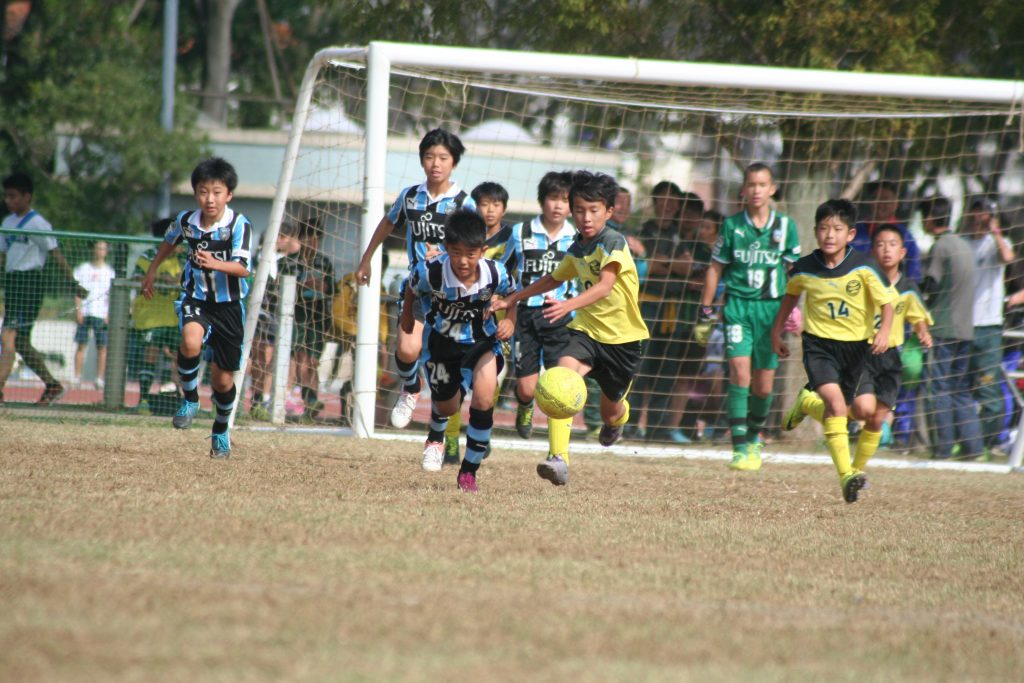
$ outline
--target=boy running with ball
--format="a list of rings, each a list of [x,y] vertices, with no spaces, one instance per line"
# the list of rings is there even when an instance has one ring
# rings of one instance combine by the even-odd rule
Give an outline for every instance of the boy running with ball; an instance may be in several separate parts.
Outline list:
[[[490,443],[497,378],[504,363],[500,342],[510,338],[515,326],[515,309],[500,323],[486,313],[495,297],[509,295],[515,287],[501,263],[484,258],[486,230],[483,220],[474,210],[462,209],[450,215],[445,230],[445,253],[418,264],[410,276],[400,321],[403,330],[408,334],[415,325],[413,306],[423,297],[431,302],[424,321],[429,331],[423,357],[431,392],[431,420],[422,463],[424,470],[441,471],[444,454],[444,435],[449,417],[459,412],[465,395],[472,390],[466,452],[457,477],[458,488],[467,492],[477,492],[476,473]]]
[[[491,304],[491,310],[513,309],[518,302],[550,291],[571,279],[577,279],[581,293],[565,300],[547,299],[543,315],[546,322],[553,323],[575,312],[575,318],[568,324],[569,340],[557,364],[596,380],[601,390],[600,410],[602,421],[599,440],[603,446],[611,446],[618,440],[629,417],[629,404],[626,397],[638,369],[645,341],[649,336],[638,305],[639,286],[637,270],[623,235],[607,226],[614,210],[618,187],[614,179],[604,174],[579,171],[573,174],[569,197],[572,215],[578,234],[565,256],[554,270],[509,297]],[[537,468],[538,475],[557,486],[568,483],[569,445],[572,418],[558,419],[549,417],[549,455]]]
[[[772,348],[781,357],[788,358],[789,350],[782,337],[785,322],[802,295],[806,295],[804,307],[803,360],[810,386],[820,397],[820,403],[815,408],[814,393],[804,390],[786,420],[790,428],[806,414],[819,413],[824,429],[827,446],[839,475],[844,501],[853,503],[867,483],[863,473],[851,466],[848,430],[848,409],[870,357],[885,354],[889,347],[896,295],[876,261],[849,246],[855,234],[856,208],[846,199],[830,199],[818,207],[815,216],[815,235],[819,248],[796,262],[786,288],[786,293],[771,331]],[[875,312],[880,321],[875,325]]]

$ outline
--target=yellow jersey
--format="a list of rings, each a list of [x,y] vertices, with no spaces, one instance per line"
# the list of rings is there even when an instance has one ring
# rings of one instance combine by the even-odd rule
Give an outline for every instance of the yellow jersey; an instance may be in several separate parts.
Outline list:
[[[603,298],[575,311],[575,317],[567,326],[584,333],[596,341],[606,344],[621,344],[646,339],[650,336],[639,309],[639,282],[637,270],[623,235],[607,226],[588,243],[583,243],[578,234],[563,258],[551,274],[553,278],[561,282],[574,278],[578,280],[580,291],[585,291],[601,280],[601,271],[610,264],[619,263],[619,270],[610,293]]]
[[[906,277],[901,276],[893,285],[898,297],[893,303],[894,315],[889,338],[889,348],[896,348],[902,346],[905,341],[905,324],[915,325],[919,322],[925,321],[930,325],[934,324],[932,317],[925,305],[918,289],[913,281]],[[876,333],[880,326],[881,318],[880,309],[876,309],[874,320],[874,328]]]
[[[843,341],[872,341],[875,332],[874,313],[884,305],[895,303],[897,295],[875,261],[866,255],[848,246],[845,257],[837,266],[830,268],[825,265],[821,251],[817,250],[795,262],[786,287],[786,294],[797,296],[805,293],[804,312],[805,329],[808,333],[822,338]]]
[[[166,327],[178,327],[180,321],[174,304],[181,295],[180,281],[184,268],[184,256],[179,250],[175,250],[157,267],[153,297],[149,300],[140,295],[135,297],[132,308],[132,318],[135,329],[142,330]],[[152,247],[141,254],[135,264],[134,277],[141,279],[146,273],[157,252],[157,247]]]

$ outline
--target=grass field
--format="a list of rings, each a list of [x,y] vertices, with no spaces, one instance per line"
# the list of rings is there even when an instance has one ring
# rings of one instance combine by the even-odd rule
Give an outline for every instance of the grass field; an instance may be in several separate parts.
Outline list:
[[[758,475],[732,473],[720,462],[578,456],[569,488],[557,489],[536,478],[532,454],[496,452],[482,468],[478,496],[458,493],[453,470],[431,476],[420,471],[416,444],[238,431],[231,461],[208,460],[205,427],[184,433],[162,426],[55,424],[9,418],[0,424],[0,588],[0,681],[28,681],[619,680],[624,681],[787,680],[1024,680],[1024,477],[1003,475],[877,469],[861,503],[843,504],[834,472],[825,467],[769,465]]]

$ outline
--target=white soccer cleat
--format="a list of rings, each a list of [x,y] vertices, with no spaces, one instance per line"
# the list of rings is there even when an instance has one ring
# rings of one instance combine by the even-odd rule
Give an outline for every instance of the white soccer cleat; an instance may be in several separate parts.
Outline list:
[[[401,429],[406,427],[410,422],[419,398],[419,393],[409,393],[402,390],[391,412],[390,419],[392,425],[396,428]]]
[[[422,465],[423,470],[430,472],[439,472],[442,470],[444,457],[444,443],[427,441],[423,452]]]

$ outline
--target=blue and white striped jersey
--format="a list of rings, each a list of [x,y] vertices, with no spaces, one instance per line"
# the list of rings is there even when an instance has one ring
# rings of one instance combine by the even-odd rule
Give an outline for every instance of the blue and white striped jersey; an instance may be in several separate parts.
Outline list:
[[[520,286],[524,288],[544,276],[552,273],[565,255],[576,236],[577,232],[571,221],[567,220],[553,241],[541,221],[541,217],[537,216],[532,221],[516,224],[513,228],[508,248],[518,253],[520,262],[519,277]],[[577,291],[575,280],[570,279],[544,295],[536,295],[519,304],[529,307],[541,307],[547,295],[559,300],[565,300],[576,295]]]
[[[387,217],[398,229],[405,228],[407,235],[407,249],[410,271],[424,259],[429,246],[435,246],[443,250],[444,229],[447,216],[459,208],[476,209],[474,200],[454,182],[446,193],[438,197],[432,197],[428,192],[426,183],[405,188],[400,194],[387,213]]]
[[[165,241],[174,245],[184,241],[188,248],[187,259],[181,279],[182,290],[185,297],[201,301],[210,301],[219,303],[244,300],[248,293],[249,285],[247,280],[218,271],[203,269],[195,260],[196,251],[210,251],[217,261],[237,261],[248,269],[251,256],[252,224],[243,214],[226,207],[223,218],[207,230],[201,226],[202,212],[198,210],[180,212],[165,234]]]
[[[505,296],[515,290],[513,282],[502,264],[486,258],[479,260],[477,282],[467,288],[460,282],[452,270],[448,255],[442,254],[427,261],[418,263],[410,277],[409,283],[418,298],[429,301],[429,309],[426,313],[425,320],[432,333],[443,335],[460,344],[470,344],[495,338],[498,323],[494,316],[484,316],[495,296]]]

